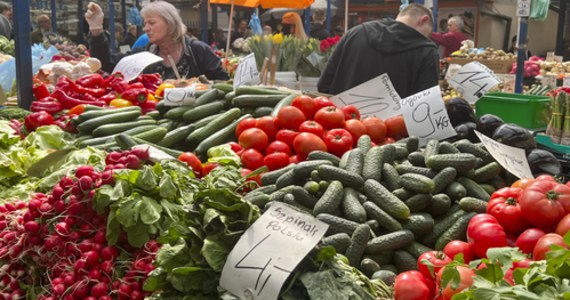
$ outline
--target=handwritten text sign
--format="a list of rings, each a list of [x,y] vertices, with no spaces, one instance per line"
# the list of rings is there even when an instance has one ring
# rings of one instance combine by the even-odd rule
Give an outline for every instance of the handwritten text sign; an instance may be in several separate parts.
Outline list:
[[[335,96],[331,97],[331,101],[340,108],[348,105],[352,105],[359,109],[362,117],[369,116],[375,116],[379,118],[384,119],[400,114],[400,97],[394,88],[387,73],[379,76],[341,93]]]
[[[282,203],[275,203],[245,232],[229,255],[223,269],[220,284],[225,289],[242,299],[277,299],[282,285],[297,265],[309,252],[325,234],[328,225],[311,216],[297,211]]]
[[[254,53],[253,53],[241,58],[235,73],[233,84],[234,88],[239,86],[248,84],[255,85],[260,83],[259,72],[256,63]]]
[[[132,149],[141,149],[149,152],[149,159],[153,162],[159,162],[163,160],[172,160],[176,159],[172,156],[155,147],[145,144],[142,144],[134,146],[133,145]]]
[[[564,77],[563,82],[563,87],[570,87],[570,75],[568,75]]]
[[[501,81],[495,74],[494,72],[484,65],[475,61],[465,65],[457,72],[455,76],[448,78],[449,84],[464,96],[467,101],[471,103],[474,103],[491,89],[500,83]]]
[[[549,87],[554,88],[557,86],[557,80],[556,76],[552,75],[543,75],[541,80],[541,84]]]
[[[126,81],[129,81],[135,78],[148,66],[163,60],[162,58],[148,51],[144,51],[124,57],[118,62],[113,71],[113,73],[117,72],[121,72],[123,74]]]
[[[165,106],[184,106],[193,105],[196,100],[196,93],[195,86],[191,85],[184,88],[170,88],[164,89],[164,94],[163,99]]]
[[[476,131],[475,132],[485,147],[495,160],[508,171],[519,178],[534,178],[530,169],[524,149],[514,147],[502,144]]]
[[[455,76],[462,67],[461,65],[457,64],[450,64],[448,67],[445,77],[446,80]]]
[[[420,144],[423,145],[430,139],[434,138],[439,140],[451,137],[457,135],[451,124],[442,98],[441,91],[439,86],[435,86],[431,88],[418,93],[401,100],[401,108],[407,130],[410,136],[418,136],[420,140]]]

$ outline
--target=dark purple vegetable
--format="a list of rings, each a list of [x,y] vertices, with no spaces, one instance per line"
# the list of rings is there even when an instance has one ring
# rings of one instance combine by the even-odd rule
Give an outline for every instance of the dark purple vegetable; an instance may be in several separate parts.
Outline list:
[[[477,119],[473,110],[471,106],[465,99],[461,98],[452,98],[446,102],[445,106],[451,123],[453,127],[455,127],[466,122],[471,122],[476,123]]]
[[[485,135],[489,137],[491,137],[496,129],[497,128],[503,124],[504,124],[504,121],[499,117],[495,115],[491,114],[487,114],[480,116],[477,122],[477,131],[478,131]]]
[[[476,128],[476,124],[472,122],[466,122],[464,123],[459,125],[454,128],[458,135],[453,138],[456,140],[467,139],[472,142],[475,143],[480,142],[479,138],[476,135],[474,131]]]
[[[525,149],[527,153],[536,148],[536,143],[531,133],[526,129],[515,124],[507,123],[497,127],[493,134],[491,138],[503,144],[523,149]]]
[[[539,149],[533,149],[527,157],[530,168],[533,175],[543,174],[546,173],[552,175],[558,175],[562,172],[561,165],[560,161],[550,152],[545,150]]]

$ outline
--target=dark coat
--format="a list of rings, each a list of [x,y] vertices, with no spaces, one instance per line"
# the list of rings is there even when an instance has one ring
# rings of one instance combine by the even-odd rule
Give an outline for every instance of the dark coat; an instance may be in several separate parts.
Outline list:
[[[310,33],[310,37],[317,39],[322,41],[330,36],[329,32],[327,31],[325,26],[323,24],[319,23],[312,23],[311,26]]]

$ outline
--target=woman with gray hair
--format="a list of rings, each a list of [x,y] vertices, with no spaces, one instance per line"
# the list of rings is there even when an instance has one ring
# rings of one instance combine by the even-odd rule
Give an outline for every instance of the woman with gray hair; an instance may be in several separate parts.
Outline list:
[[[452,52],[459,50],[462,44],[461,43],[462,41],[470,39],[463,31],[464,24],[463,20],[461,16],[454,16],[448,19],[448,32],[444,33],[432,32],[430,38],[437,44],[445,47],[443,56],[446,57],[450,56]]]
[[[194,38],[186,36],[186,28],[175,6],[165,1],[154,1],[145,5],[141,11],[144,22],[144,30],[148,36],[149,44],[144,48],[132,52],[149,51],[163,58],[162,62],[145,68],[144,73],[160,73],[163,79],[176,79],[173,67],[176,67],[181,76],[188,78],[204,75],[211,80],[229,80],[227,73],[222,69],[220,58],[215,55],[208,45]],[[108,72],[112,72],[114,66],[122,56],[112,57],[109,48],[108,37],[104,34],[102,26],[104,15],[100,6],[95,3],[90,2],[85,17],[89,25],[90,35],[89,41],[91,56],[98,58],[102,63],[102,69]],[[173,60],[176,66],[170,65]]]

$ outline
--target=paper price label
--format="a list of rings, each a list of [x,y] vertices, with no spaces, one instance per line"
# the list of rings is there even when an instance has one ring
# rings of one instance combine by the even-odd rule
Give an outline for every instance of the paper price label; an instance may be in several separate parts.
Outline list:
[[[339,107],[343,107],[349,105],[355,106],[360,112],[362,117],[373,116],[384,119],[400,114],[400,97],[394,88],[387,73],[379,76],[330,98],[333,103]]]
[[[545,60],[548,61],[553,61],[562,63],[563,61],[563,56],[559,56],[555,55],[555,52],[547,52],[547,54]]]
[[[170,160],[177,159],[170,155],[169,155],[163,151],[152,146],[145,144],[142,144],[134,146],[133,145],[132,149],[141,149],[145,151],[149,150],[149,157],[150,161],[155,162],[159,162],[163,160]]]
[[[313,66],[317,67],[324,56],[319,55],[315,52],[313,52],[308,56],[306,58]]]
[[[241,299],[277,299],[282,285],[297,265],[310,251],[324,235],[329,226],[311,216],[297,211],[282,203],[275,203],[245,232],[229,255],[223,269],[220,281],[221,286]]]
[[[456,75],[458,71],[462,68],[462,66],[458,64],[450,64],[448,67],[445,77],[446,80],[448,80]]]
[[[196,100],[196,93],[195,86],[192,85],[184,88],[170,88],[164,89],[164,94],[163,99],[165,106],[184,106],[193,105]]]
[[[124,80],[129,81],[139,76],[142,71],[148,66],[163,60],[161,57],[147,51],[144,51],[124,57],[118,62],[113,71],[113,73],[120,72],[124,75]]]
[[[543,75],[541,79],[541,84],[547,86],[554,88],[557,86],[557,81],[556,76],[550,75]]]
[[[517,16],[522,17],[528,17],[530,14],[531,0],[518,0],[517,3]]]
[[[464,96],[467,101],[473,104],[474,103],[491,89],[500,83],[501,81],[495,74],[494,72],[484,65],[478,62],[472,62],[465,65],[458,71],[456,75],[448,79],[449,84]]]
[[[425,145],[428,139],[434,138],[440,140],[457,135],[451,124],[441,94],[440,86],[436,86],[401,100],[401,108],[407,130],[410,136],[418,136],[420,141],[420,145]]]
[[[568,75],[564,77],[563,82],[563,87],[570,87],[570,75]]]
[[[518,148],[502,144],[484,135],[477,131],[474,131],[488,151],[499,164],[512,174],[519,178],[534,178],[530,169],[526,155],[525,150]]]
[[[254,53],[252,53],[242,58],[241,58],[235,73],[233,84],[234,88],[238,87],[242,85],[250,84],[251,85],[255,85],[260,83],[259,72],[256,63]]]

